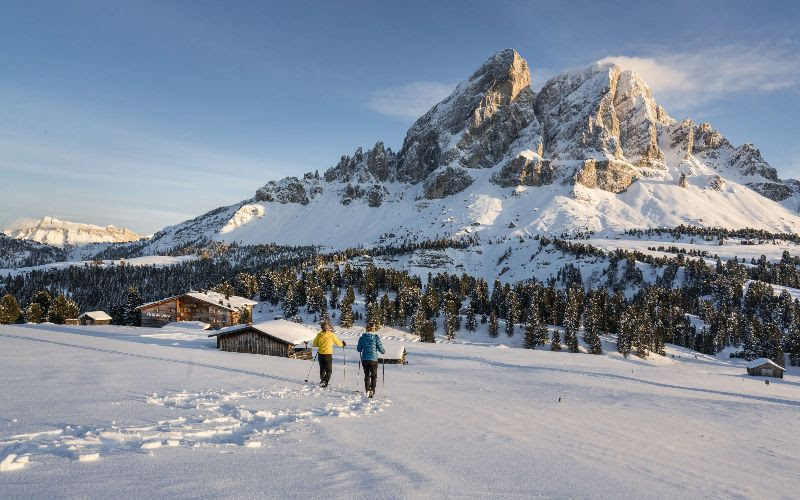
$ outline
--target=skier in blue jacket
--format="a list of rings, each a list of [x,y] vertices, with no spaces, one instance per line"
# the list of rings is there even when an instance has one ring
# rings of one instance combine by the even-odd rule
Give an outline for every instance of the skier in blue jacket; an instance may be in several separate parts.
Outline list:
[[[364,374],[365,390],[369,398],[374,396],[377,383],[378,353],[384,354],[385,350],[379,336],[373,333],[365,332],[359,339],[357,346],[357,350],[361,356],[362,365],[364,369]]]

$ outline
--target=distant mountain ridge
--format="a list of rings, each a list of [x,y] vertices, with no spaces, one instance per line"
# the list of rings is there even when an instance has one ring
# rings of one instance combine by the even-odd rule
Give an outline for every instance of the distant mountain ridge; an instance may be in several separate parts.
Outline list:
[[[139,235],[129,229],[119,228],[113,225],[102,227],[96,225],[66,221],[47,216],[31,224],[6,230],[2,232],[7,236],[15,239],[32,241],[61,248],[69,246],[80,246],[95,243],[115,243],[135,241],[141,239]]]

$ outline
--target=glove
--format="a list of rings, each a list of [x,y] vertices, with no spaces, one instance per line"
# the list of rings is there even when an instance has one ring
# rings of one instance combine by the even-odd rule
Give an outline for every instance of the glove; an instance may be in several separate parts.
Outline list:
[[[342,342],[343,347],[345,347],[347,345],[345,341]]]

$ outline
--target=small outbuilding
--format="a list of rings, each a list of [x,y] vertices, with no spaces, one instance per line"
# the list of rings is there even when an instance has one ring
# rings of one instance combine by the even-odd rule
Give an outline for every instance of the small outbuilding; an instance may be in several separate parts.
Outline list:
[[[785,369],[771,360],[766,358],[758,358],[747,363],[747,372],[752,376],[760,376],[781,378],[782,380]]]
[[[224,328],[208,336],[217,338],[217,349],[225,351],[268,355],[291,358],[311,360],[312,356],[312,349],[306,345],[316,337],[317,330],[308,326],[280,319],[261,322],[260,323],[235,325]]]
[[[379,355],[379,363],[392,364],[407,364],[406,357],[406,351],[404,346],[399,344],[384,342],[383,344],[385,353]]]
[[[104,312],[105,311],[92,311],[86,312],[80,315],[78,319],[80,325],[106,325],[110,324],[112,320],[111,316]]]

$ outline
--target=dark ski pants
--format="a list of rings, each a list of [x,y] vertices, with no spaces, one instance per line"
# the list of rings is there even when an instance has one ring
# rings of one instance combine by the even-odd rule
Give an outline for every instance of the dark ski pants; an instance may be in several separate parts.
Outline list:
[[[330,381],[332,370],[333,363],[332,354],[318,354],[318,359],[320,371],[320,381],[327,383]]]
[[[364,371],[364,375],[365,391],[375,391],[377,383],[378,361],[367,360],[363,360],[362,364]]]

